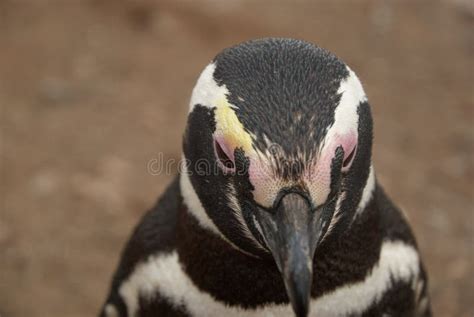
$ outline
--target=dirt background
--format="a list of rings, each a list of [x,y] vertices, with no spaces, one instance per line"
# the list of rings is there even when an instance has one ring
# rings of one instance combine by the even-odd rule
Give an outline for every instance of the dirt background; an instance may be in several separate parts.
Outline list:
[[[302,38],[318,44],[336,53],[356,71],[365,85],[375,118],[375,163],[378,179],[411,220],[431,279],[432,303],[437,316],[474,316],[473,222],[474,218],[473,166],[474,132],[473,62],[474,42],[474,9],[470,1],[322,1],[309,3],[300,1],[148,1],[144,0],[72,1],[0,0],[0,105],[1,109],[0,310],[2,317],[33,316],[94,316],[104,298],[121,249],[132,228],[146,209],[150,207],[172,177],[168,175],[153,176],[147,170],[148,162],[163,153],[165,159],[179,160],[181,139],[191,89],[200,71],[220,49],[251,38],[278,36]]]

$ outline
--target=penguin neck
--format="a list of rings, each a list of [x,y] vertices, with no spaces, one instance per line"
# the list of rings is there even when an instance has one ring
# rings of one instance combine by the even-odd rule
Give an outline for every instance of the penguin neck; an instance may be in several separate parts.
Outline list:
[[[210,294],[218,300],[230,305],[238,305],[248,307],[254,307],[270,303],[278,304],[288,302],[286,292],[280,273],[271,257],[261,258],[250,256],[231,243],[221,234],[215,232],[209,224],[203,224],[203,220],[195,216],[206,210],[192,210],[196,205],[189,206],[190,199],[183,194],[183,202],[180,207],[177,231],[177,246],[180,262],[187,274],[198,288]],[[379,213],[372,193],[364,206],[347,231],[339,235],[330,236],[320,245],[316,251],[314,260],[312,297],[316,298],[347,283],[362,280],[378,261],[382,238],[379,228]]]
[[[219,235],[202,226],[184,204],[180,207],[177,231],[177,250],[180,262],[184,270],[198,288],[210,294],[218,300],[231,305],[247,305],[254,306],[271,302],[282,303],[287,301],[285,289],[279,271],[270,257],[263,259],[244,253]],[[270,291],[259,294],[253,290],[255,283],[262,279]]]

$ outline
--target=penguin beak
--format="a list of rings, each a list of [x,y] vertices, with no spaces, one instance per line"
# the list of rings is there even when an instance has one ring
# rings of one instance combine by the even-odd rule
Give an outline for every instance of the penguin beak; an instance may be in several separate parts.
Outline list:
[[[319,215],[312,211],[308,200],[298,193],[291,192],[286,194],[281,198],[273,213],[262,209],[258,209],[258,220],[262,229],[265,241],[273,256],[278,268],[282,275],[285,287],[293,309],[297,317],[307,317],[309,312],[309,307],[311,288],[313,276],[312,272],[313,266],[313,256],[320,233]]]

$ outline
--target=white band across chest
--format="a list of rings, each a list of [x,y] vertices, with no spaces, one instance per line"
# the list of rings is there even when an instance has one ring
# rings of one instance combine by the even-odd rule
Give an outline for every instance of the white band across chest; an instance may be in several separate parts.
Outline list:
[[[233,306],[228,306],[216,300],[209,294],[198,289],[182,269],[176,251],[172,253],[152,256],[145,262],[138,265],[132,274],[120,287],[119,292],[126,304],[129,316],[134,316],[138,309],[138,301],[139,297],[151,298],[158,293],[160,297],[164,297],[171,303],[177,306],[183,306],[191,316],[225,317],[289,316],[293,314],[290,306],[272,304],[263,306],[257,309],[248,310]],[[311,301],[311,307],[310,316],[344,316],[348,314],[356,314],[364,312],[372,304],[380,300],[383,295],[392,285],[392,281],[403,281],[407,282],[419,275],[419,259],[417,251],[411,246],[399,241],[388,241],[383,244],[379,261],[363,281],[346,285]]]

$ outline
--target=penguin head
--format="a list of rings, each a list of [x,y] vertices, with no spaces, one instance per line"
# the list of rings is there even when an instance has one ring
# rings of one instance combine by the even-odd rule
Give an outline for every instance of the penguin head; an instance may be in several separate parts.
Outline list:
[[[271,257],[282,274],[289,299],[297,316],[308,315],[314,253],[316,249],[326,240],[343,234],[367,198],[364,190],[371,178],[372,119],[368,102],[360,82],[352,70],[334,55],[323,49],[304,41],[288,39],[263,39],[246,42],[224,50],[204,69],[193,90],[184,141],[184,160],[181,175],[181,192],[188,209],[199,221],[242,252],[259,257]]]

